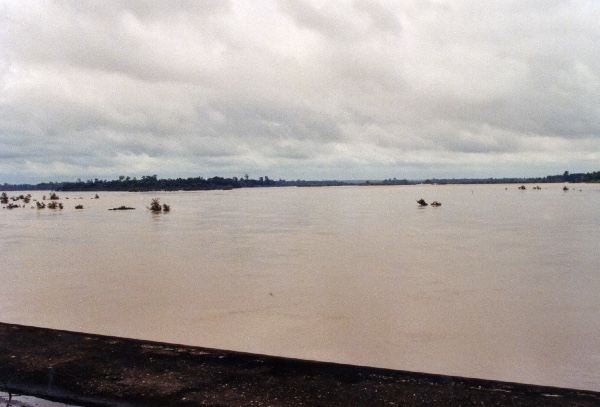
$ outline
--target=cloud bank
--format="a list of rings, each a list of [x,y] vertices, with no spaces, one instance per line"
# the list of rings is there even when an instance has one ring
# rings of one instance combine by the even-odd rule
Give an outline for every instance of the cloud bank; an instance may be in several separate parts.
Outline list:
[[[535,1],[349,1],[269,0],[253,2],[235,0],[177,1],[123,0],[104,2],[73,0],[5,0],[0,3],[0,147],[0,182],[30,182],[158,174],[162,178],[223,175],[298,179],[376,179],[391,178],[541,176],[556,173],[598,171],[600,164],[600,27],[600,2],[590,0],[541,2]]]

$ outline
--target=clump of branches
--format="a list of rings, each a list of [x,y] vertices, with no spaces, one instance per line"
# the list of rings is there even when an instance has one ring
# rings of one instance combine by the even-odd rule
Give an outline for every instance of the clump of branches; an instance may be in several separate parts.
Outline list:
[[[49,198],[51,200],[58,200],[60,199],[58,195],[54,192],[52,192]]]
[[[149,209],[153,212],[161,212],[162,210],[162,206],[161,206],[159,198],[153,198],[149,207]]]
[[[52,201],[46,206],[50,209],[62,209],[64,208],[63,204],[58,202]]]
[[[0,203],[3,204],[8,204],[10,199],[14,202],[16,202],[20,200],[23,200],[26,204],[30,202],[31,198],[31,194],[24,195],[22,194],[18,196],[13,196],[9,198],[10,197],[4,191],[0,196]]]
[[[147,208],[149,209],[153,212],[162,212],[160,211],[169,212],[170,210],[170,206],[166,204],[161,204],[159,198],[153,198],[149,207]]]

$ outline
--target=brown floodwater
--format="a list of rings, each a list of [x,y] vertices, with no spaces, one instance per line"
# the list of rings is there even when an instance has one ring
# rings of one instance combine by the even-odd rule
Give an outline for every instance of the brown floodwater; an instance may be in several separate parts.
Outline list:
[[[517,190],[517,185],[281,188],[194,192],[106,193],[59,193],[64,210],[22,208],[0,210],[0,283],[0,321],[5,322],[309,359],[593,390],[600,390],[600,248],[600,185],[569,185],[570,191],[562,191],[563,184],[541,184],[542,190]],[[171,205],[171,213],[154,214],[145,208],[154,196]],[[441,207],[418,207],[416,199],[442,201]],[[129,211],[107,211],[122,205],[137,208]],[[32,192],[37,200],[49,192]]]

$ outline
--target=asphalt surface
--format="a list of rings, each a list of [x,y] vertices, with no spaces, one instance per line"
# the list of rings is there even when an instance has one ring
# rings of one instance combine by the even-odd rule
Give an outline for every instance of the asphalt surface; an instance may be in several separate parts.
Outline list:
[[[418,373],[309,361],[104,336],[0,323],[0,390],[9,394],[19,393],[82,406],[559,406],[600,406],[600,393],[595,392]]]

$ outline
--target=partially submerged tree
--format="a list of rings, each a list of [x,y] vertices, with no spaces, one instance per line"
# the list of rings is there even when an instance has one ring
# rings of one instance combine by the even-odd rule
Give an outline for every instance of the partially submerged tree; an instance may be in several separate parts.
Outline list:
[[[170,206],[166,204],[161,204],[159,198],[153,198],[149,207],[147,208],[149,209],[153,212],[162,212],[160,211],[169,212],[170,210]]]
[[[162,210],[162,206],[161,206],[159,198],[153,198],[150,205],[148,209],[149,209],[153,212],[161,212]]]

